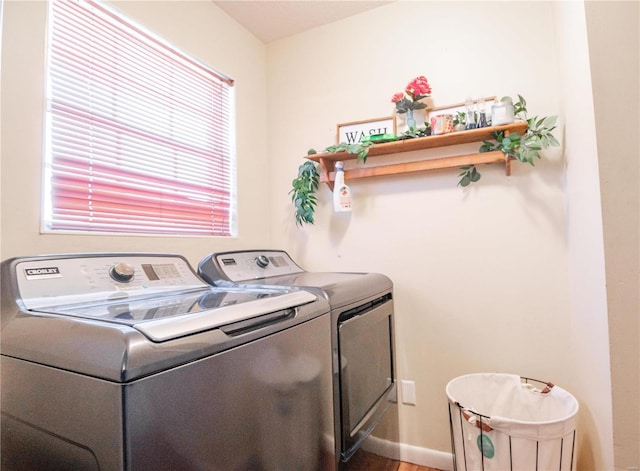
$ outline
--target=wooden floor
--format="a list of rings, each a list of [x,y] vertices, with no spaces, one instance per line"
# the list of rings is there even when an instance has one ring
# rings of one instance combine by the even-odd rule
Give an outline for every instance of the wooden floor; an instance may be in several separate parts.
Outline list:
[[[410,463],[395,461],[366,452],[361,449],[349,460],[349,471],[439,471],[439,470]]]

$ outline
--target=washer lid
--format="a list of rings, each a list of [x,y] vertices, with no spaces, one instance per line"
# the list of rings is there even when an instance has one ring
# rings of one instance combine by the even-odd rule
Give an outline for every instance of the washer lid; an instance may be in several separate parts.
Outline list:
[[[103,321],[131,326],[155,342],[161,342],[255,318],[277,312],[289,310],[316,300],[316,296],[308,292],[265,288],[209,288],[185,293],[136,298],[126,298],[115,301],[96,303],[86,303],[40,309],[34,312],[48,313]]]

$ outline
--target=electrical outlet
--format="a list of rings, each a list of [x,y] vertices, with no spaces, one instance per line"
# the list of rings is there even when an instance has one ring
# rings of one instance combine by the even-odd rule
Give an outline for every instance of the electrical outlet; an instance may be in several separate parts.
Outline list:
[[[415,385],[415,381],[401,380],[401,384],[402,402],[405,404],[414,405],[416,404]]]

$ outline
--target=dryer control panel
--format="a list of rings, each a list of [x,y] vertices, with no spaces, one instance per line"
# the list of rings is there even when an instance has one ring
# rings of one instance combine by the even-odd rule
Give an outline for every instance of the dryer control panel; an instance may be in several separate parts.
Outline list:
[[[223,280],[234,282],[253,280],[304,272],[291,258],[285,251],[275,250],[252,250],[246,251],[226,252],[211,254],[200,262],[199,271],[212,281]]]

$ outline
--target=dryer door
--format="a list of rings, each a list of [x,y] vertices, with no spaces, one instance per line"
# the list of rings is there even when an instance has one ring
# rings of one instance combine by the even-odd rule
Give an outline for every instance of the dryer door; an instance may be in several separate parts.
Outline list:
[[[338,333],[340,368],[340,396],[342,415],[341,419],[342,457],[345,461],[356,451],[360,444],[371,432],[391,403],[395,398],[395,377],[393,357],[392,327],[393,303],[390,298],[385,297],[380,300],[341,314],[338,325]]]

